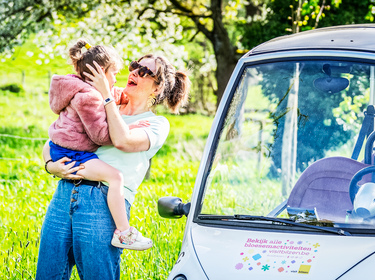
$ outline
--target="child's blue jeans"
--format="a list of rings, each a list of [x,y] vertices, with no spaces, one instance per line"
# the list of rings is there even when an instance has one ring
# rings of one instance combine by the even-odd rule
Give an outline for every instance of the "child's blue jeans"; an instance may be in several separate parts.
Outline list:
[[[122,250],[111,245],[111,240],[116,227],[107,204],[107,197],[108,187],[102,184],[98,186],[81,185],[77,186],[70,181],[66,180],[60,180],[57,188],[48,208],[42,228],[36,277],[37,280],[46,279],[69,279],[74,265],[76,265],[80,279],[120,279],[120,265]],[[130,203],[125,199],[126,211],[130,220]]]

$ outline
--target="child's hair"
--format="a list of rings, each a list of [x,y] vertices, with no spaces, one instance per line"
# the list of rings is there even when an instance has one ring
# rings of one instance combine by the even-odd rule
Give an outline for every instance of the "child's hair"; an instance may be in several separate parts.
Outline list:
[[[163,102],[170,110],[172,112],[176,114],[179,112],[179,108],[187,103],[188,100],[191,82],[188,76],[186,71],[176,70],[174,66],[164,57],[151,54],[148,54],[138,59],[138,63],[139,62],[144,59],[150,58],[154,59],[156,64],[155,83],[161,87],[161,92],[157,96],[155,105]]]
[[[111,67],[114,66],[119,70],[123,67],[123,60],[113,47],[105,46],[100,45],[92,46],[84,39],[79,39],[74,46],[69,49],[69,56],[72,64],[74,68],[77,73],[82,79],[86,79],[86,76],[82,73],[84,72],[92,74],[86,64],[88,64],[95,68],[93,61],[96,61],[99,65],[103,67],[105,72]],[[87,49],[83,52],[82,48]]]

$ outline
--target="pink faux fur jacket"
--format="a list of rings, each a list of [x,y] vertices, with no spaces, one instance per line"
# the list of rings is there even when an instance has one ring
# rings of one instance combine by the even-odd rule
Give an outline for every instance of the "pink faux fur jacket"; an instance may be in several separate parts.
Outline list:
[[[68,75],[64,76],[54,75],[52,78],[49,94],[49,103],[53,112],[59,115],[58,119],[49,127],[49,138],[56,144],[69,149],[74,150],[94,152],[100,145],[112,145],[108,130],[108,125],[106,121],[106,114],[101,94],[92,86],[75,75]],[[123,88],[116,88],[112,91],[116,104],[122,104],[127,103],[127,99],[123,92]]]

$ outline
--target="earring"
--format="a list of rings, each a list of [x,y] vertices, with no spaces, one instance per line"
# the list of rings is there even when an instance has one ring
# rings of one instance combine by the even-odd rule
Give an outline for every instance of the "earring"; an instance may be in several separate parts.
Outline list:
[[[147,105],[150,109],[154,104],[155,106],[156,101],[156,97],[155,94],[151,94],[148,98],[147,103]]]

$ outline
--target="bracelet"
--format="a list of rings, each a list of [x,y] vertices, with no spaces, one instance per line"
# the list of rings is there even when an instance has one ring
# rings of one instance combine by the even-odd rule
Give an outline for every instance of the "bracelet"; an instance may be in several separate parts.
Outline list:
[[[111,97],[109,97],[107,98],[103,101],[104,106],[105,106],[111,102],[115,100]]]
[[[46,172],[49,174],[53,174],[49,172],[47,168],[47,164],[50,162],[54,162],[52,161],[54,160],[50,159],[45,162],[45,167],[44,165]]]

